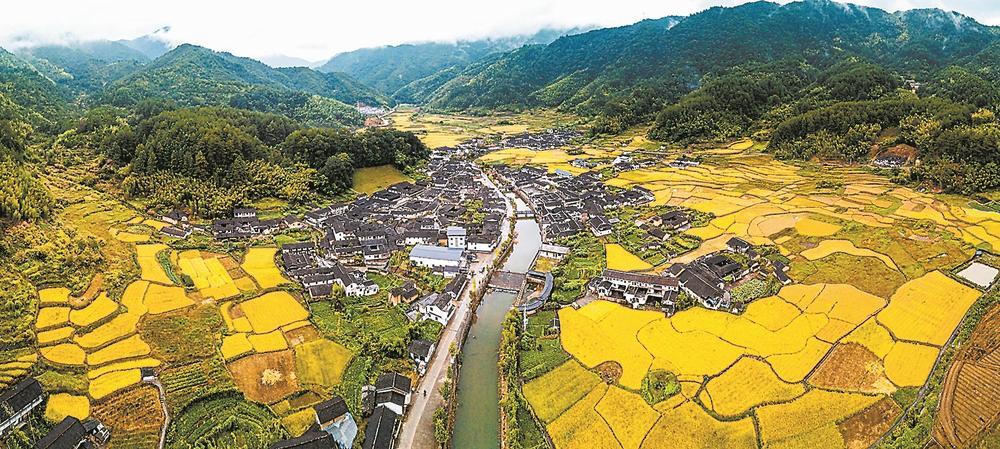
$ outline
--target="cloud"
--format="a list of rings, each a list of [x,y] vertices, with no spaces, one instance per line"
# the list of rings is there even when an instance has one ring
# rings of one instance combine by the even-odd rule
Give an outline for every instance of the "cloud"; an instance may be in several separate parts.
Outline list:
[[[135,38],[169,24],[171,31],[166,35],[174,43],[188,42],[245,56],[287,55],[312,60],[326,59],[336,53],[364,47],[411,42],[444,41],[531,33],[546,27],[567,28],[577,26],[620,26],[646,18],[691,14],[715,5],[734,6],[743,0],[620,0],[610,3],[605,0],[431,0],[427,1],[389,0],[362,2],[285,0],[279,2],[256,0],[234,1],[190,0],[125,2],[118,0],[29,0],[8,2],[0,19],[0,46],[16,47],[41,43],[62,43],[85,40]],[[939,7],[956,10],[992,24],[1000,23],[1000,17],[992,0],[862,0],[858,3],[894,10],[916,7]]]

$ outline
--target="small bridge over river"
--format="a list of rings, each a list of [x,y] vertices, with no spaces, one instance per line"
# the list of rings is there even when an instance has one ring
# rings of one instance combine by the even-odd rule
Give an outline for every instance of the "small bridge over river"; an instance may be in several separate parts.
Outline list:
[[[497,270],[493,272],[487,285],[488,288],[509,292],[517,294],[521,292],[526,282],[527,276],[523,273],[518,273],[514,272]]]

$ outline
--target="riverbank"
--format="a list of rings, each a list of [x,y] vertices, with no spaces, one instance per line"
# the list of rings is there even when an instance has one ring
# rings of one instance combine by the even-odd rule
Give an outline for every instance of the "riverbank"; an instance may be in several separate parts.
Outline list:
[[[462,350],[461,375],[458,379],[458,397],[452,448],[498,449],[500,445],[499,375],[497,368],[499,362],[498,349],[500,345],[502,325],[504,318],[513,305],[517,295],[505,292],[493,291],[487,293],[475,312],[476,316]],[[516,239],[511,253],[503,265],[502,270],[526,274],[541,244],[540,226],[533,220],[519,220],[516,225]]]

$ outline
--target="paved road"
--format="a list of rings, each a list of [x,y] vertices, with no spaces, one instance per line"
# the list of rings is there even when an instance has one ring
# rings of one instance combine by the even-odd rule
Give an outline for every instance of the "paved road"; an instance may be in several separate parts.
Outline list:
[[[484,268],[489,266],[496,258],[496,251],[488,254],[481,254],[470,267],[473,280],[463,293],[459,301],[455,313],[448,324],[443,330],[432,359],[425,374],[416,384],[409,409],[402,423],[397,448],[434,449],[437,445],[434,435],[433,415],[436,410],[446,404],[439,391],[447,378],[447,374],[454,359],[449,351],[453,344],[458,344],[459,335],[462,325],[474,312],[471,308],[471,286],[481,287],[486,285],[488,273]],[[505,240],[509,233],[514,210],[511,200],[504,195],[507,205],[507,216],[502,224],[501,234]],[[484,177],[484,183],[499,191],[493,182]]]

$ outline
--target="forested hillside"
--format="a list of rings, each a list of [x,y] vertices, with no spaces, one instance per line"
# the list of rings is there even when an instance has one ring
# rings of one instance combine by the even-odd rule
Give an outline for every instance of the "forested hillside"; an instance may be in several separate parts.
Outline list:
[[[680,20],[669,18],[560,38],[547,46],[529,46],[469,67],[432,94],[428,105],[444,109],[518,108],[545,106],[604,116],[605,124],[614,130],[651,117],[652,113],[702,84],[705,78],[736,67],[789,59],[800,60],[823,69],[846,57],[857,56],[874,61],[909,78],[924,78],[944,67],[973,57],[999,38],[996,29],[979,24],[969,18],[937,10],[916,10],[893,14],[881,10],[820,0],[812,0],[781,5],[759,1],[732,8],[716,7]]]
[[[283,114],[319,126],[343,124],[358,125],[361,119],[348,104],[360,101],[379,104],[387,102],[385,97],[345,75],[334,73],[322,73],[303,68],[275,69],[257,61],[190,45],[182,45],[165,54],[137,72],[116,81],[98,96],[98,102],[119,105],[131,105],[147,98],[166,98],[186,106],[225,105]]]
[[[338,54],[317,69],[324,72],[344,72],[400,102],[418,102],[422,97],[412,96],[417,90],[404,88],[409,84],[444,71],[459,70],[489,54],[513,49],[527,44],[547,44],[561,36],[575,34],[583,31],[575,28],[567,30],[545,29],[530,35],[462,41],[451,43],[426,43],[367,48]]]

